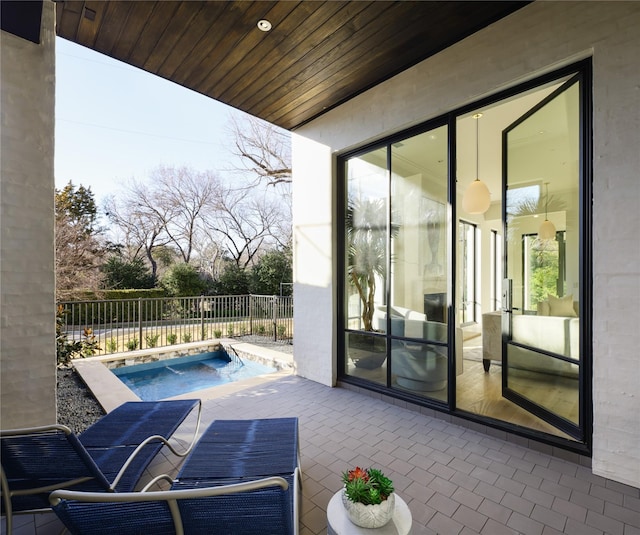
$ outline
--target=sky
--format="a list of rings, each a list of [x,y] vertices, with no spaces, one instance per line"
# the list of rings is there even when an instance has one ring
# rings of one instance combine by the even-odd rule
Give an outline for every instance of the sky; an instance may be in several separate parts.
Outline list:
[[[76,186],[90,187],[99,207],[106,196],[115,193],[128,180],[146,181],[152,170],[161,165],[192,168],[197,171],[216,170],[222,174],[233,167],[228,131],[229,117],[240,112],[226,105],[141,70],[60,38],[56,38],[55,180],[56,188],[60,189],[70,181]]]

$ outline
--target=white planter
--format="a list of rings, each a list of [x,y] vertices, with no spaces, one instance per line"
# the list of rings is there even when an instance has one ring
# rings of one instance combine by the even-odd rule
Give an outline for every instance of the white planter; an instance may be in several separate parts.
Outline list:
[[[349,518],[353,523],[361,527],[368,528],[378,528],[387,524],[393,516],[395,508],[395,495],[393,492],[386,500],[379,504],[371,505],[367,505],[350,501],[347,497],[343,488],[342,495],[342,501]]]

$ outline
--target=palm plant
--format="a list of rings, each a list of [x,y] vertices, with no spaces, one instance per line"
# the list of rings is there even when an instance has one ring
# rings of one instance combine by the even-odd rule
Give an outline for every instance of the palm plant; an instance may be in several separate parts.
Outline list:
[[[348,202],[345,219],[347,254],[347,274],[350,284],[356,289],[362,304],[362,310],[361,317],[365,331],[373,331],[372,321],[375,309],[375,299],[377,279],[386,277],[388,246],[388,221],[387,204],[384,198],[373,199],[352,199]],[[392,235],[396,234],[399,227],[396,223],[392,223],[389,229]]]

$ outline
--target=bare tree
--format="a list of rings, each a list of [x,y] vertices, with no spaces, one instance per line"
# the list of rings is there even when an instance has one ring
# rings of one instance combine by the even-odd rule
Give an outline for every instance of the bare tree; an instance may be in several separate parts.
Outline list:
[[[292,179],[291,156],[291,140],[290,133],[260,119],[247,115],[236,114],[230,117],[230,134],[234,144],[231,152],[237,157],[238,163],[234,171],[240,172],[252,189],[260,182],[274,188],[265,197],[270,205],[270,212],[279,214],[270,222],[270,231],[277,244],[283,246],[290,246],[292,233],[292,208],[291,187]],[[277,201],[277,207],[272,201]]]
[[[147,184],[133,180],[123,187],[118,198],[109,198],[106,208],[111,222],[119,228],[124,240],[125,247],[132,251],[134,258],[143,251],[150,264],[153,276],[157,278],[159,254],[169,246],[175,249],[185,263],[190,263],[198,228],[198,222],[206,212],[215,209],[216,192],[219,188],[219,180],[213,172],[198,172],[185,167],[160,166],[153,171]]]
[[[102,240],[102,230],[97,225],[97,209],[91,188],[85,188],[81,185],[77,188],[70,182],[61,190],[55,190],[55,253],[56,275],[56,291],[60,297],[62,292],[75,289],[99,289],[103,278],[99,269],[105,250]]]
[[[232,153],[238,157],[239,164],[236,170],[254,175],[258,181],[265,181],[268,185],[291,184],[292,178],[290,133],[260,119],[247,115],[232,115],[230,119],[230,133],[234,143]]]
[[[77,289],[90,289],[95,290],[101,288],[102,278],[99,268],[101,263],[103,249],[95,236],[84,236],[78,233],[67,216],[56,217],[55,252],[56,290],[59,297],[66,291]]]
[[[224,243],[226,254],[238,267],[243,268],[254,263],[261,251],[279,242],[276,233],[282,214],[276,201],[256,197],[252,190],[227,188],[219,192],[217,208],[210,216],[203,221],[204,232],[211,236],[220,236],[219,242]]]
[[[157,248],[166,246],[172,241],[166,230],[166,226],[174,216],[172,207],[168,207],[157,203],[153,193],[146,185],[133,180],[121,191],[121,195],[117,198],[110,196],[105,203],[105,210],[109,219],[120,231],[124,238],[124,247],[131,252],[131,259],[139,258],[142,252],[150,264],[154,281],[158,275],[158,263],[153,251]]]
[[[225,248],[219,244],[213,234],[209,232],[199,233],[199,238],[196,242],[195,251],[195,256],[198,262],[198,267],[201,273],[206,274],[212,280],[218,280],[222,272],[225,261]]]
[[[153,185],[153,197],[157,206],[162,206],[172,217],[165,222],[165,231],[181,255],[185,264],[190,262],[195,240],[198,220],[203,216],[205,211],[215,208],[217,193],[221,188],[218,177],[212,171],[202,172],[197,172],[186,167],[158,167],[153,173],[151,177]]]

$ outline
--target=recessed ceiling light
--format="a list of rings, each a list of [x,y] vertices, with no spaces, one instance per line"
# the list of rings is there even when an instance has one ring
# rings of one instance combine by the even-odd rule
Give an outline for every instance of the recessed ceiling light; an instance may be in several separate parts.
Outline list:
[[[261,19],[263,20],[258,21],[257,26],[261,31],[266,32],[270,31],[272,29],[272,25],[271,22],[265,19]]]

